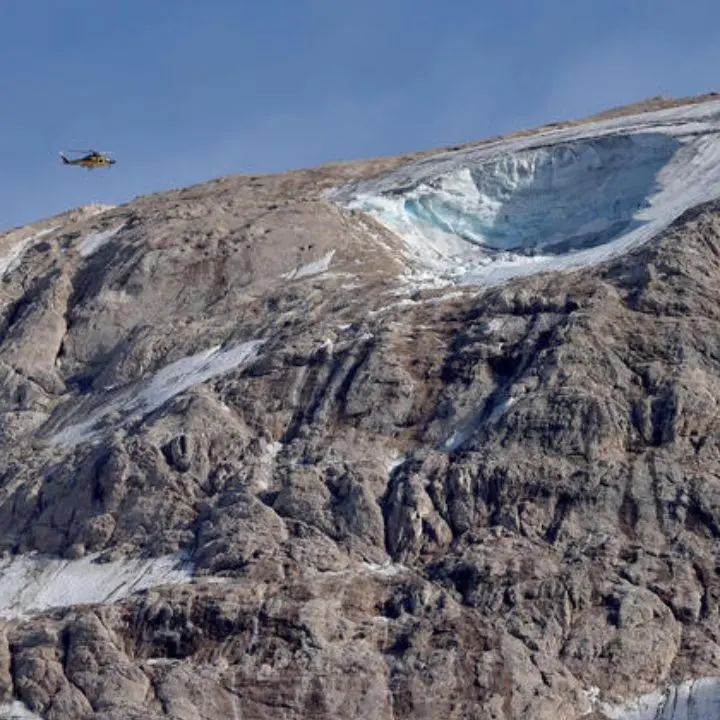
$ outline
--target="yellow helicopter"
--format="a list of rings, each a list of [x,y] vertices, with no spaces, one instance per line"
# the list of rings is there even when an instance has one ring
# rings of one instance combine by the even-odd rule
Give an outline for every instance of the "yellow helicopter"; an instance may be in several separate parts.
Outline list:
[[[72,165],[78,165],[90,169],[106,167],[116,163],[116,160],[110,158],[107,153],[101,153],[94,150],[71,152],[81,152],[85,154],[78,158],[72,159],[68,158],[64,153],[60,152],[59,154],[62,160],[63,164]]]

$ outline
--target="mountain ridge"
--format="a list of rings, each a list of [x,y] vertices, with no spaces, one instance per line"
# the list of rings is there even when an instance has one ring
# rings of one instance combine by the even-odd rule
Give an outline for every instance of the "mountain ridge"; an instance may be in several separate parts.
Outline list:
[[[717,711],[720,656],[715,544],[720,530],[719,448],[717,435],[720,205],[713,199],[685,210],[647,241],[588,267],[534,273],[493,284],[440,282],[408,253],[405,239],[365,212],[329,201],[326,191],[389,174],[419,158],[406,156],[265,176],[234,176],[136,199],[124,206],[81,209],[0,236],[0,443],[0,597],[14,599],[0,608],[0,703],[51,720],[159,718],[581,718],[700,718]],[[41,591],[27,603],[32,581]]]

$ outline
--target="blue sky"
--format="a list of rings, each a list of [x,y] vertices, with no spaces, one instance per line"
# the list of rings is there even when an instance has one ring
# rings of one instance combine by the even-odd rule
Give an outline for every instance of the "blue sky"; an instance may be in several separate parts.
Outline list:
[[[681,96],[720,89],[720,2],[706,0],[507,0],[503,3],[476,0],[235,0],[0,0],[0,230],[92,202],[122,203],[144,193],[191,184],[235,172],[272,172],[336,160],[386,155],[466,141],[551,121],[576,117],[660,94]],[[109,170],[87,171],[60,165],[58,150],[86,147],[113,151],[119,163]]]

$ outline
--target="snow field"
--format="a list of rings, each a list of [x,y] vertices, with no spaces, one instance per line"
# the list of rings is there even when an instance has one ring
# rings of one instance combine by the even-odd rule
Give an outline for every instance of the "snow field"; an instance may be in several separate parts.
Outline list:
[[[84,257],[89,257],[106,244],[125,226],[125,221],[117,226],[102,232],[94,233],[85,238],[80,247],[80,254]]]
[[[52,436],[51,442],[68,447],[93,438],[103,430],[104,421],[113,416],[113,426],[123,426],[143,418],[183,391],[236,368],[254,357],[263,341],[251,341],[223,349],[219,345],[189,357],[183,358],[168,365],[151,376],[115,393],[111,399],[99,407],[89,412],[78,422],[70,424]]]
[[[4,256],[0,257],[0,280],[7,274],[18,268],[26,251],[36,244],[45,236],[57,230],[60,226],[54,226],[34,234],[12,247]]]
[[[82,604],[116,602],[139,590],[165,584],[180,584],[189,582],[192,577],[191,568],[178,556],[173,555],[150,559],[131,559],[100,563],[96,562],[97,554],[77,560],[65,560],[28,554],[0,562],[0,618],[19,618],[51,608]]]

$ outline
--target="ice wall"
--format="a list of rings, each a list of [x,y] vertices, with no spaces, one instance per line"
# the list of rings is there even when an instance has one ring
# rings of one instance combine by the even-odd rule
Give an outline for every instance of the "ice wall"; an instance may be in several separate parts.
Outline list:
[[[532,272],[575,268],[595,264],[646,242],[690,207],[720,196],[720,103],[712,103],[557,130],[423,158],[380,178],[350,184],[331,193],[330,197],[344,206],[370,214],[404,241],[406,253],[416,273],[432,273],[436,279],[452,283],[489,283]]]
[[[599,245],[609,241],[642,222],[633,218],[639,210],[649,207],[649,198],[659,190],[657,176],[679,148],[679,142],[670,135],[651,133],[584,140],[502,156],[476,166],[465,167],[405,192],[388,208],[381,205],[378,209],[388,223],[401,232],[404,224],[409,223],[420,233],[439,229],[476,245],[490,255],[502,252],[512,252],[524,255],[558,254]]]

